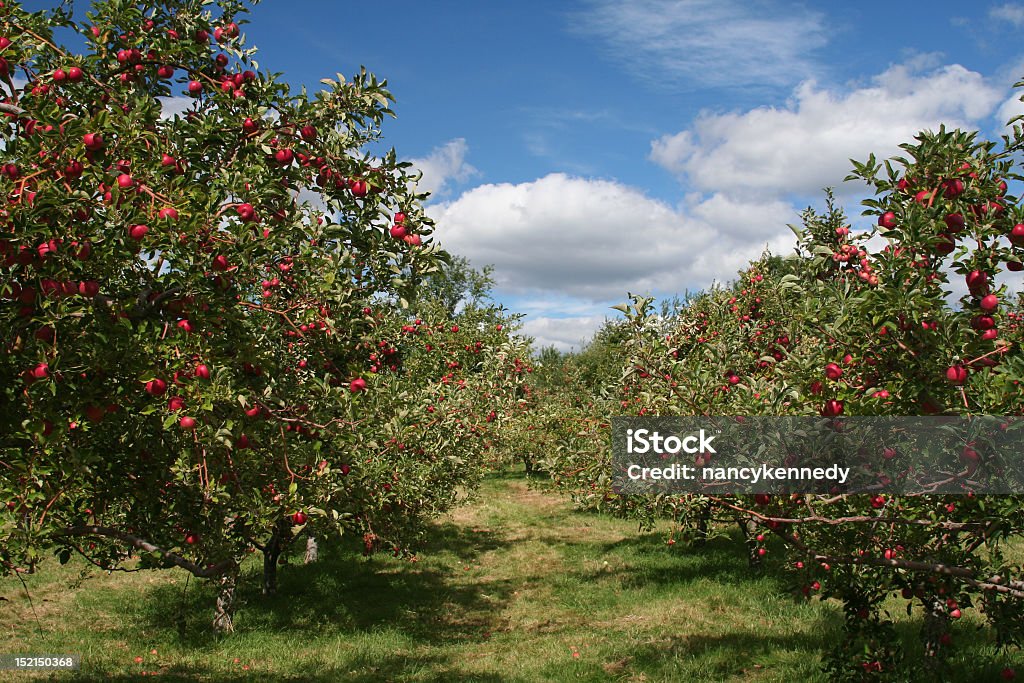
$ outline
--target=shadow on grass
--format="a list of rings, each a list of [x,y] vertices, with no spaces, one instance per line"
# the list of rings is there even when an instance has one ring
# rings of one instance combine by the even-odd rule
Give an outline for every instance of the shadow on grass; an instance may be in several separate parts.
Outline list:
[[[749,566],[746,546],[738,535],[711,538],[701,547],[684,545],[667,546],[664,535],[655,533],[632,536],[603,546],[601,554],[628,558],[643,558],[638,565],[622,569],[622,587],[627,588],[641,588],[647,586],[676,586],[698,580],[710,579],[722,583],[740,584],[754,581],[761,582],[768,581],[782,585],[781,576],[770,561],[756,567]],[[608,571],[599,571],[594,574],[608,575]]]
[[[279,567],[277,595],[261,595],[261,561],[245,565],[236,597],[236,634],[260,632],[306,632],[324,636],[388,630],[427,645],[442,645],[475,640],[502,627],[497,617],[515,589],[512,581],[475,581],[471,584],[456,581],[456,571],[480,555],[506,543],[499,531],[466,529],[450,523],[438,525],[422,552],[454,555],[458,560],[446,563],[402,561],[383,556],[363,557],[353,545],[322,547],[319,561],[311,564],[291,563]],[[193,581],[186,592],[179,586],[157,586],[141,597],[133,614],[125,615],[138,621],[124,630],[140,627],[159,631],[175,630],[178,643],[189,648],[214,650],[225,640],[209,628],[215,592],[209,583]]]
[[[193,682],[197,680],[214,680],[218,683],[251,683],[255,681],[291,681],[307,683],[334,683],[340,681],[355,683],[373,683],[406,679],[412,672],[416,672],[415,680],[427,683],[438,683],[466,681],[485,683],[497,683],[510,680],[502,676],[476,673],[471,674],[451,669],[451,664],[448,657],[397,654],[388,656],[355,657],[344,667],[333,667],[296,661],[287,673],[273,673],[256,670],[214,674],[201,668],[179,665],[162,668],[158,671],[160,680],[174,682]],[[134,673],[117,675],[105,674],[101,680],[111,683],[125,683],[138,681],[141,675]],[[80,671],[77,675],[60,680],[82,681],[96,681],[95,675]],[[420,673],[437,668],[437,673],[424,677]]]
[[[827,628],[816,628],[803,633],[784,635],[761,635],[754,633],[735,632],[719,636],[706,635],[672,636],[635,646],[628,654],[629,662],[625,672],[670,680],[685,675],[687,680],[731,680],[735,676],[745,673],[751,675],[760,670],[782,668],[781,661],[789,652],[806,660],[806,677],[820,676],[820,680],[827,680],[819,671],[819,664],[810,653],[827,651],[838,634]],[[818,678],[802,678],[799,680],[819,680]]]

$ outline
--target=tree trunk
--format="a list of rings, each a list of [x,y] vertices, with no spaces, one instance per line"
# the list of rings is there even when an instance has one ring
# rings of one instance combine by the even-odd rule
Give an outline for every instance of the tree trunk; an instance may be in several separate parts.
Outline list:
[[[924,610],[924,618],[922,626],[922,638],[925,649],[925,669],[931,673],[936,674],[942,671],[945,657],[948,653],[948,647],[944,647],[942,643],[943,638],[949,631],[950,622],[945,602],[937,596],[928,595],[922,599]]]
[[[712,511],[712,504],[709,500],[701,510],[698,516],[696,525],[694,543],[694,547],[703,547],[706,543],[708,534],[708,530]]]
[[[310,564],[316,562],[318,559],[318,545],[315,537],[309,536],[306,542],[306,550],[304,560],[304,564]]]
[[[277,593],[277,571],[278,563],[284,544],[284,536],[287,532],[284,522],[279,522],[274,528],[270,538],[264,546],[263,555],[263,580],[262,591],[263,595],[272,595]]]
[[[747,519],[739,519],[738,521],[746,543],[748,551],[748,563],[751,568],[757,568],[761,566],[761,557],[758,553],[758,542],[755,540],[758,532],[758,523],[753,519]]]
[[[221,633],[230,633],[234,631],[233,621],[234,605],[238,574],[238,566],[236,565],[219,577],[219,587],[213,624],[214,630]]]

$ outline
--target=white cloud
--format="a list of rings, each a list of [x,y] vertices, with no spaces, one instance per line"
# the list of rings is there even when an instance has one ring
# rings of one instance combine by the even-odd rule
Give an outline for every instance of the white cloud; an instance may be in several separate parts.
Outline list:
[[[873,151],[879,159],[898,153],[897,144],[911,140],[922,129],[937,129],[939,123],[970,129],[978,121],[990,116],[1005,96],[1005,92],[988,84],[981,75],[954,64],[920,74],[918,67],[927,62],[918,61],[915,65],[895,65],[873,79],[871,84],[842,93],[820,88],[812,81],[801,82],[784,108],[762,107],[743,112],[703,113],[688,129],[653,141],[650,159],[685,178],[689,187],[704,191],[750,196],[817,195],[824,186],[838,186],[851,169],[850,158],[864,160]]]
[[[606,43],[613,58],[639,77],[664,85],[665,79],[677,83],[730,88],[787,85],[816,73],[817,69],[809,54],[824,45],[829,31],[822,14],[803,8],[787,9],[736,0],[592,0],[587,9],[574,15],[574,29],[584,34],[595,36]]]
[[[1019,4],[1007,3],[1002,5],[994,6],[989,10],[989,16],[994,19],[1007,22],[1018,28],[1024,26],[1024,6]]]
[[[603,324],[607,317],[603,315],[593,315],[589,316],[565,317],[527,317],[523,324],[522,333],[534,338],[534,348],[538,350],[545,347],[553,346],[560,351],[580,350],[583,346]]]
[[[967,129],[986,128],[1024,110],[1016,96],[960,65],[940,65],[934,55],[919,55],[868,80],[840,90],[821,87],[812,80],[797,85],[786,105],[725,113],[703,113],[683,131],[653,141],[650,158],[679,176],[687,192],[675,206],[617,181],[554,173],[530,182],[481,185],[429,208],[442,246],[471,260],[475,266],[493,265],[498,298],[516,300],[513,309],[526,312],[525,332],[537,338],[537,346],[580,347],[604,321],[610,304],[625,301],[627,293],[666,296],[709,288],[712,283],[728,281],[766,249],[778,255],[790,255],[795,239],[785,225],[799,222],[799,210],[809,199],[820,206],[821,188],[833,185],[855,226],[861,209],[857,204],[867,188],[861,183],[840,184],[851,168],[849,159],[886,158],[923,129],[937,129],[939,124]]]
[[[434,195],[444,196],[450,189],[450,185],[454,182],[464,182],[479,172],[466,161],[468,146],[465,139],[457,138],[435,148],[426,157],[409,160],[417,170],[422,171],[423,176],[417,186],[419,192],[428,192]]]
[[[1024,115],[1024,102],[1021,101],[1021,92],[1016,92],[1001,104],[997,111],[996,117],[1001,124],[1005,124],[1012,118],[1019,115]],[[1016,125],[1020,125],[1019,121]]]
[[[172,96],[168,97],[157,97],[161,104],[161,118],[170,119],[182,114],[195,104],[195,99],[190,97],[180,96]]]
[[[474,188],[453,201],[431,207],[441,245],[453,252],[468,257],[477,267],[494,264],[497,289],[510,294],[534,296],[556,295],[591,302],[623,301],[628,293],[672,294],[705,287],[713,280],[729,280],[750,258],[756,258],[768,243],[776,253],[790,251],[793,237],[784,224],[796,220],[796,212],[784,202],[750,203],[718,195],[675,208],[618,182],[551,174],[535,181],[518,184],[490,184]]]

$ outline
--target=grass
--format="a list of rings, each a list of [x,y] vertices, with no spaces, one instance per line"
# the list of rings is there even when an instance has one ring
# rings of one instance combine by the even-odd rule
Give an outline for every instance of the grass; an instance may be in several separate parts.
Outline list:
[[[247,563],[234,635],[221,638],[210,631],[211,588],[174,571],[106,574],[73,562],[62,568],[51,562],[40,574],[25,577],[31,602],[17,578],[0,579],[0,653],[80,653],[85,657],[81,672],[38,675],[59,680],[137,680],[143,671],[171,680],[230,681],[759,681],[824,680],[820,659],[840,635],[843,617],[833,602],[795,603],[770,563],[763,572],[747,569],[744,546],[738,540],[718,539],[697,552],[666,544],[664,533],[642,534],[631,523],[573,511],[564,500],[530,489],[521,474],[491,476],[478,501],[436,524],[436,532],[416,563],[380,556],[364,558],[351,549],[324,548],[316,565],[289,564],[281,569],[279,595],[267,599],[259,595],[258,562]],[[1014,662],[996,655],[988,636],[965,618],[957,627],[958,648],[949,680],[986,680],[1009,662],[1024,670],[1019,652]],[[912,639],[917,617],[903,617],[900,627]]]

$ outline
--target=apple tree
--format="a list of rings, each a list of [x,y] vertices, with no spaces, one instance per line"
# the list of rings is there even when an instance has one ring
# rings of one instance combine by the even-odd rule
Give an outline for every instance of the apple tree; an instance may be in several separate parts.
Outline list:
[[[602,393],[620,402],[605,415],[807,415],[831,419],[843,416],[1020,416],[1024,409],[1019,384],[1024,375],[1019,306],[1012,273],[1023,270],[1024,211],[1009,187],[1021,178],[1015,165],[1024,140],[1019,122],[1000,146],[963,131],[925,132],[903,147],[904,156],[854,165],[854,176],[872,185],[876,196],[863,202],[873,226],[856,232],[829,199],[826,213],[805,212],[795,255],[784,259],[766,256],[749,266],[735,283],[691,298],[675,316],[658,315],[651,300],[637,298],[622,308],[630,334],[622,343],[621,378]],[[907,675],[886,600],[899,600],[922,618],[921,655],[937,675],[962,634],[957,624],[969,608],[977,608],[1001,646],[1019,646],[1024,632],[1024,568],[1004,554],[1007,543],[1024,535],[1020,495],[920,495],[802,495],[625,497],[611,490],[609,450],[592,448],[581,458],[569,432],[546,466],[555,480],[584,503],[649,520],[661,515],[678,519],[681,535],[696,539],[725,530],[716,521],[741,521],[755,561],[781,553],[798,597],[836,598],[843,604],[847,636],[826,665],[834,676],[865,678]],[[964,442],[954,481],[993,473],[998,465],[980,443]],[[913,462],[881,442],[873,456],[880,486],[907,474]],[[609,443],[606,429],[589,437],[589,443]]]
[[[98,1],[82,21],[61,10],[29,12],[10,0],[0,4],[0,109],[4,115],[0,167],[0,464],[0,566],[4,572],[32,571],[49,552],[66,561],[74,553],[103,568],[118,567],[134,556],[142,567],[178,567],[221,583],[215,627],[229,630],[240,561],[256,547],[273,552],[307,527],[364,535],[368,548],[404,549],[409,530],[453,502],[456,488],[479,466],[474,452],[452,458],[446,451],[462,431],[480,430],[488,417],[460,400],[433,425],[417,412],[414,427],[403,401],[406,381],[415,384],[417,402],[443,375],[396,371],[387,356],[400,333],[381,330],[397,318],[421,278],[443,262],[406,164],[393,151],[374,155],[392,99],[384,83],[365,70],[324,80],[319,92],[297,91],[258,64],[242,33],[246,7],[237,0]],[[504,395],[484,381],[518,342],[492,334],[479,338],[478,363],[464,365],[477,395]],[[58,35],[85,47],[81,55],[59,44]]]

